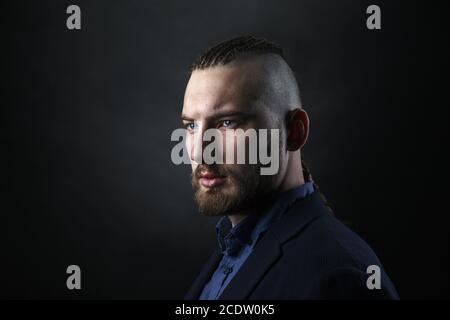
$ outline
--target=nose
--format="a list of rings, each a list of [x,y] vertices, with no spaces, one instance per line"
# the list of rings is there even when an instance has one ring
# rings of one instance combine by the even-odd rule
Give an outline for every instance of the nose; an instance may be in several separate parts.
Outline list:
[[[199,123],[197,131],[192,134],[191,139],[192,139],[190,149],[190,160],[195,163],[199,164],[203,163],[203,150],[207,144],[208,142],[203,141],[203,136],[204,132],[206,129],[204,125],[200,124]]]
[[[191,162],[200,164],[205,163],[211,165],[215,163],[219,164],[223,164],[224,151],[223,138],[222,133],[218,129],[212,128],[208,128],[204,124],[203,126],[199,126],[197,130],[192,134],[191,139],[192,139],[191,143],[190,158]],[[206,146],[208,148],[205,150]]]

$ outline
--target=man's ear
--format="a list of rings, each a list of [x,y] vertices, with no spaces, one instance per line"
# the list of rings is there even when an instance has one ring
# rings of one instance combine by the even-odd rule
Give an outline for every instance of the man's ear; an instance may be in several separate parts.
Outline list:
[[[287,151],[295,151],[300,149],[306,142],[308,137],[309,129],[309,119],[307,113],[303,109],[297,108],[298,109],[290,110],[287,114],[286,120],[287,134]]]

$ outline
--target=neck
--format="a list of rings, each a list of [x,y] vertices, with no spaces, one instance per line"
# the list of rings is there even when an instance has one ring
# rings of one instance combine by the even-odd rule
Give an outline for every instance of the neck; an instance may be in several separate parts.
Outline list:
[[[286,167],[280,183],[280,191],[286,191],[300,186],[305,184],[305,180],[303,176],[303,169],[302,165],[301,160],[300,150],[293,152],[288,152],[288,159]]]
[[[238,224],[247,217],[247,214],[239,214],[235,215],[228,215],[228,219],[229,219],[233,227]]]

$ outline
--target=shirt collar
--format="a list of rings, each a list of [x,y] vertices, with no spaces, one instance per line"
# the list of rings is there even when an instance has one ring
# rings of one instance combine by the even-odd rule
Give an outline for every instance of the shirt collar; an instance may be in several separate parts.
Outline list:
[[[227,255],[234,255],[238,253],[244,245],[248,244],[254,247],[264,232],[269,228],[271,224],[279,219],[295,201],[308,195],[314,192],[314,187],[312,182],[307,182],[300,186],[275,195],[275,199],[270,206],[261,212],[255,212],[249,215],[239,223],[233,227],[227,216],[221,218],[216,225],[216,230],[220,249]]]

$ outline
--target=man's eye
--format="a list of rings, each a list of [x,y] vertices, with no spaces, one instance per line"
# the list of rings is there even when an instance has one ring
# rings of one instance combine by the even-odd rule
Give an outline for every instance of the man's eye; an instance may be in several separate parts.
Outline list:
[[[236,123],[236,121],[230,120],[226,120],[222,121],[223,128],[224,127],[226,128],[234,126]]]
[[[196,124],[194,123],[186,123],[185,126],[187,130],[192,131],[196,129]]]

